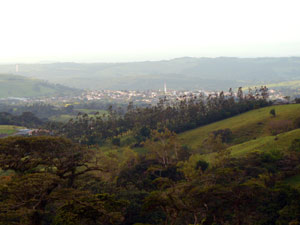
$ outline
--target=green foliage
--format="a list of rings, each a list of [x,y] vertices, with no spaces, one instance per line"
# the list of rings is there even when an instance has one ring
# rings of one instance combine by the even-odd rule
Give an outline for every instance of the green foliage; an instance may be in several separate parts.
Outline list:
[[[215,138],[219,136],[221,139],[223,143],[228,143],[232,138],[232,131],[228,128],[224,129],[225,130],[221,129],[220,129],[212,132]]]
[[[287,179],[284,180],[284,184],[285,183],[293,187],[298,189],[299,191],[300,187],[300,174],[299,174],[292,176],[287,178]]]
[[[270,112],[270,114],[274,117],[276,117],[276,114],[275,109],[271,109]]]
[[[112,144],[116,146],[120,146],[121,145],[121,141],[119,137],[114,137],[112,140]]]
[[[295,139],[294,141],[293,139],[293,143],[292,141],[290,148],[289,146],[289,150],[294,151],[300,152],[300,139]]]
[[[78,225],[82,224],[89,225],[117,225],[122,223],[123,217],[121,212],[126,205],[126,202],[118,200],[113,196],[106,194],[94,195],[86,193],[82,193],[71,201],[67,202],[59,208],[57,213],[54,219],[53,225]]]
[[[227,148],[228,147],[227,144],[222,141],[222,137],[221,134],[219,134],[215,136],[214,134],[210,134],[210,136],[205,140],[204,141],[201,147],[201,153],[205,153],[218,152]]]
[[[33,114],[34,113],[28,112],[23,112],[20,116],[16,116],[9,114],[11,113],[0,112],[0,124],[3,125],[12,125],[30,127],[39,127],[43,125],[45,123],[42,121]]]
[[[167,129],[164,130],[160,132],[154,129],[151,133],[151,138],[146,141],[145,145],[149,150],[149,157],[156,160],[164,167],[168,167],[168,166],[176,164],[177,161],[178,163],[178,152],[180,147],[179,143],[177,139],[177,135],[173,132]]]
[[[273,173],[277,171],[278,169],[276,165],[277,162],[283,158],[283,152],[278,150],[270,150],[272,151],[263,152],[261,155],[261,161],[263,165],[263,167],[267,169],[269,173],[270,172]]]
[[[268,136],[262,137],[239,144],[228,147],[228,148],[231,152],[231,155],[235,157],[240,157],[252,152],[258,151],[277,150],[283,151],[287,151],[293,140],[300,136],[300,129],[296,129],[291,131],[277,135],[274,139],[274,136]],[[217,153],[208,153],[210,154],[206,154],[202,155],[202,158],[209,162],[214,162],[215,157]]]
[[[201,169],[202,173],[203,172],[208,168],[209,164],[209,163],[203,160],[199,160],[196,165],[196,169],[199,170],[197,169]]]
[[[29,138],[19,137],[9,137],[11,138],[0,139],[0,167],[4,170],[14,170],[15,174],[0,182],[0,220],[6,224],[35,225],[44,224],[49,214],[53,217],[53,209],[56,215],[54,224],[119,224],[123,219],[122,213],[125,202],[116,200],[115,197],[107,195],[96,195],[87,190],[81,191],[78,185],[78,181],[82,176],[88,174],[92,177],[90,173],[103,170],[97,163],[97,159],[91,150],[82,147],[74,144],[67,139],[55,137],[33,137]]]
[[[184,182],[178,182],[159,191],[153,191],[145,200],[145,205],[149,210],[161,207],[166,216],[165,222],[168,224],[180,224],[184,221],[190,224],[196,224],[200,222],[204,224],[287,224],[298,219],[299,211],[297,201],[299,201],[300,193],[296,190],[288,187],[276,185],[276,182],[279,177],[275,175],[278,171],[274,171],[275,174],[268,173],[269,168],[271,164],[279,169],[290,165],[290,163],[283,158],[288,157],[276,152],[272,151],[267,153],[249,155],[237,160],[229,157],[222,163],[217,164],[213,167],[203,173],[199,173]],[[300,158],[298,155],[297,161],[298,163]],[[293,171],[294,167],[289,169]]]
[[[139,132],[140,135],[146,138],[150,137],[151,131],[150,129],[146,127],[142,127]]]
[[[197,131],[194,141],[207,144],[207,148],[213,146],[213,151],[209,153],[190,148],[190,144],[185,137],[186,133],[179,135],[159,123],[159,129],[152,130],[150,134],[137,120],[133,120],[134,126],[125,135],[118,124],[118,115],[111,109],[106,121],[103,116],[92,118],[85,114],[78,116],[78,121],[72,121],[66,125],[64,129],[85,129],[86,133],[83,137],[75,130],[73,134],[81,145],[60,137],[13,137],[0,139],[0,167],[6,172],[0,176],[0,224],[11,225],[38,225],[42,224],[63,225],[85,225],[117,224],[121,225],[142,224],[174,225],[191,224],[207,225],[212,224],[296,224],[299,219],[299,211],[300,191],[294,188],[299,187],[300,155],[298,150],[300,129],[283,132],[274,137],[268,129],[269,121],[295,120],[295,112],[299,111],[299,105],[275,106],[277,117],[271,119],[268,113],[271,108],[264,108],[193,130],[190,134]],[[144,144],[145,154],[137,154],[134,150],[124,146],[123,139],[134,138],[137,133],[146,139]],[[107,140],[119,136],[123,147],[107,145],[99,149],[95,146],[85,146],[85,144],[97,143],[96,138]],[[248,135],[254,134],[256,138],[236,144],[236,140]],[[128,120],[133,119],[137,111],[130,109],[132,114],[127,114]]]
[[[189,158],[192,154],[192,150],[186,145],[182,145],[180,149],[179,149],[177,154],[179,162],[180,161],[185,161],[189,159]]]
[[[138,146],[139,145],[144,142],[145,142],[147,138],[149,138],[151,134],[151,130],[148,128],[144,126],[143,127],[139,129],[135,136],[135,138],[137,142]]]
[[[206,98],[203,96],[190,96],[182,100],[178,100],[170,103],[166,98],[160,99],[156,106],[142,107],[134,107],[132,103],[128,105],[126,113],[122,113],[118,110],[110,106],[108,110],[108,114],[90,116],[87,114],[80,114],[75,118],[70,120],[65,124],[55,131],[59,134],[63,135],[77,142],[92,145],[103,143],[107,139],[132,133],[136,140],[135,147],[141,147],[150,134],[150,130],[162,130],[166,128],[173,132],[179,133],[207,124],[251,110],[255,107],[258,108],[267,106],[271,104],[267,99],[264,89],[259,89],[255,96],[243,95],[243,100],[236,102],[232,94],[225,97],[224,92],[217,94],[211,95]],[[223,141],[229,142],[231,138],[231,130],[227,129],[218,131]]]

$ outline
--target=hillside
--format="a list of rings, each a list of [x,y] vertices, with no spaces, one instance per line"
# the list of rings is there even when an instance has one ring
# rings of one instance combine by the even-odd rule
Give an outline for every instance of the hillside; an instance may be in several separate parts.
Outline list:
[[[216,130],[230,128],[233,134],[233,139],[231,145],[240,144],[244,142],[263,137],[271,136],[271,131],[270,133],[269,126],[271,121],[288,120],[294,121],[296,119],[300,117],[300,104],[292,104],[288,105],[284,105],[272,106],[250,111],[231,118],[227,119],[214,123],[195,129],[185,132],[179,135],[182,142],[190,146],[191,148],[196,149],[201,146],[204,140],[207,139],[210,133]],[[276,117],[274,119],[269,113],[271,109],[275,109],[276,113]]]
[[[280,82],[300,80],[300,58],[295,57],[275,58],[229,58],[225,57],[213,58],[197,58],[185,57],[169,60],[140,62],[120,63],[63,63],[41,64],[19,64],[19,73],[29,77],[33,77],[78,88],[105,89],[119,90],[126,89],[142,90],[149,89],[162,89],[165,81],[168,88],[175,89],[185,89],[226,90],[231,87],[233,88],[241,86],[280,83]],[[0,65],[0,73],[15,73],[15,65]]]
[[[13,97],[27,97],[50,96],[54,96],[69,95],[73,94],[79,91],[75,89],[67,87],[62,85],[54,84],[37,79],[29,78],[17,75],[7,74],[0,74],[0,98]]]
[[[257,152],[261,153],[264,152],[279,152],[283,153],[288,150],[294,140],[300,138],[300,127],[291,127],[285,131],[276,135],[272,135],[272,130],[271,125],[279,121],[289,121],[294,122],[300,118],[300,104],[294,104],[290,105],[284,105],[272,106],[250,111],[237,116],[185,132],[179,135],[181,142],[187,145],[194,150],[196,154],[206,149],[203,145],[213,131],[229,128],[232,132],[232,140],[227,144],[227,148],[230,152],[231,156],[239,158],[245,156],[250,153]],[[296,188],[300,188],[300,174],[297,174],[286,179],[284,182]],[[204,159],[210,163],[214,163],[216,159],[217,153],[213,152],[214,153],[201,154],[196,158]],[[276,117],[272,117],[269,113],[271,109],[275,109],[276,113]],[[191,161],[191,164],[196,163]]]

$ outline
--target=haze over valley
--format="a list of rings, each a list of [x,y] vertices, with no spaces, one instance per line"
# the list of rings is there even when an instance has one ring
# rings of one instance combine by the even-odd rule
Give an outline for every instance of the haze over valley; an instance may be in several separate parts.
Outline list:
[[[175,90],[194,90],[198,89],[213,91],[227,90],[230,88],[236,88],[242,86],[257,86],[277,83],[289,81],[300,81],[300,57],[268,58],[234,58],[230,57],[208,58],[202,58],[184,57],[170,60],[123,63],[60,63],[38,64],[14,64],[0,65],[0,73],[10,73],[43,80],[79,89],[114,90],[155,90],[162,89],[165,82],[169,88]],[[16,65],[19,68],[16,73]]]

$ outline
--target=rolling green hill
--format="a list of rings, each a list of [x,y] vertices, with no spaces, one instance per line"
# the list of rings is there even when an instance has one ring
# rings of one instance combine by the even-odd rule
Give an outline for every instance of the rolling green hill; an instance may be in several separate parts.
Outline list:
[[[261,152],[262,151],[273,151],[271,150],[285,151],[288,149],[291,144],[293,140],[300,137],[300,129],[296,129],[291,131],[280,134],[276,136],[266,136],[262,137],[252,140],[244,142],[240,144],[235,145],[228,147],[233,157],[237,157],[244,156],[245,154],[257,151]],[[216,153],[209,153],[209,154],[202,155],[204,159],[210,162],[213,162],[216,155]]]
[[[200,151],[204,149],[203,144],[209,137],[212,132],[217,130],[229,128],[232,132],[232,139],[228,144],[227,148],[230,152],[231,156],[236,157],[240,157],[252,152],[277,151],[286,152],[290,146],[293,140],[300,138],[300,128],[294,127],[286,131],[273,136],[271,125],[280,121],[289,121],[294,122],[300,118],[300,104],[291,104],[289,105],[284,105],[272,106],[250,111],[231,118],[214,123],[195,129],[180,134],[179,137],[182,143],[186,144],[196,152],[200,153]],[[296,188],[300,188],[300,174],[287,178],[285,182]],[[208,153],[206,154],[202,154],[197,157],[205,160],[213,164],[217,153]],[[272,117],[269,113],[271,109],[275,109],[276,117]]]
[[[288,120],[293,121],[299,117],[300,117],[300,104],[292,104],[288,105],[284,105],[272,106],[250,111],[231,118],[230,118],[217,122],[195,129],[185,132],[179,135],[180,138],[183,143],[187,143],[191,148],[196,149],[201,146],[204,140],[207,139],[210,133],[216,130],[229,128],[233,132],[233,136],[232,145],[238,144],[255,139],[260,137],[264,137],[271,136],[271,133],[269,129],[270,123],[273,121]],[[275,109],[276,113],[276,117],[271,117],[270,113],[269,113],[271,109]]]
[[[29,78],[17,75],[7,74],[0,74],[0,98],[13,97],[27,97],[50,96],[54,96],[69,95],[78,92],[78,90],[61,85],[56,84],[52,84],[38,79]]]

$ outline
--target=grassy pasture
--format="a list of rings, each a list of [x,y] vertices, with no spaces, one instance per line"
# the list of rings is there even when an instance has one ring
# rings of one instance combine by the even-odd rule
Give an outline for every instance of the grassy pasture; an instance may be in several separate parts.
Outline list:
[[[19,128],[20,129],[23,129],[24,127],[9,125],[0,125],[0,134],[7,135],[11,135],[17,132]]]
[[[88,114],[96,114],[94,113],[99,112],[101,114],[105,114],[108,112],[105,110],[91,109],[75,109],[75,111]]]
[[[71,119],[76,117],[75,115],[63,114],[62,115],[54,116],[50,117],[50,120],[58,122],[67,122]]]
[[[276,136],[267,136],[261,137],[257,139],[248,141],[243,143],[232,146],[228,148],[231,152],[232,157],[238,157],[256,151],[262,151],[277,150],[286,151],[289,147],[294,139],[299,138],[300,136],[300,129],[296,129],[291,131],[280,134]],[[208,154],[203,154],[203,159],[209,162],[213,162],[216,155],[216,153],[212,153]]]
[[[78,115],[65,114],[61,114],[63,115],[54,116],[50,117],[50,120],[60,122],[67,122],[71,119],[77,118],[75,117]],[[95,117],[97,115],[93,115],[97,112],[98,112],[102,115],[107,113],[107,111],[105,110],[101,110],[85,109],[75,109],[75,110],[78,114],[79,112],[88,114],[90,118],[91,117]]]
[[[227,119],[194,129],[183,133],[179,135],[181,142],[186,144],[193,149],[199,148],[212,131],[229,128],[233,133],[233,138],[232,145],[240,144],[248,141],[262,137],[271,136],[268,124],[272,121],[281,120],[289,120],[294,121],[295,119],[300,117],[300,104],[291,104],[289,105],[284,105],[272,106],[250,111]],[[269,113],[271,109],[275,109],[276,113],[276,117],[272,117]]]

